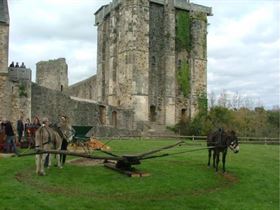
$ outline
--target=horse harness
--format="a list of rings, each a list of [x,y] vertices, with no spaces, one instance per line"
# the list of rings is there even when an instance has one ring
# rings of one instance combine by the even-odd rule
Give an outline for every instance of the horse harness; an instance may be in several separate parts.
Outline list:
[[[43,142],[42,146],[46,145],[47,144],[51,143],[51,135],[48,129],[44,126],[41,128],[45,128],[48,134],[48,141],[47,142]],[[40,148],[40,145],[36,145],[38,146],[34,146],[38,148],[39,146]]]

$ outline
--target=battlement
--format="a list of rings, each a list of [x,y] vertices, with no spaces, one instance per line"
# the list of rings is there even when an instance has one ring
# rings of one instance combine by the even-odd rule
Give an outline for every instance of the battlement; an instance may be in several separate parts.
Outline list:
[[[31,69],[25,68],[21,68],[9,67],[8,70],[8,76],[10,80],[14,82],[25,81],[31,81]]]
[[[190,4],[189,0],[173,0],[174,2],[174,7],[178,9],[181,9],[189,11],[194,11],[206,13],[208,16],[212,16],[212,8],[197,4],[191,3]],[[110,4],[104,5],[98,9],[95,13],[95,25],[97,26],[103,21],[105,17],[109,15],[111,11],[115,10],[114,9],[122,4],[122,0],[113,0]],[[166,4],[166,0],[150,0],[150,2],[155,3],[162,5],[164,5]]]

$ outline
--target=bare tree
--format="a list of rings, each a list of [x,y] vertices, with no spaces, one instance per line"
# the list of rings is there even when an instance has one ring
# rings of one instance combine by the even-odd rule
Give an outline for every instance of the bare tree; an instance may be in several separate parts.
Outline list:
[[[209,104],[209,108],[211,108],[215,106],[216,100],[216,96],[214,92],[212,91],[211,91],[208,97]]]
[[[222,107],[227,107],[228,103],[228,93],[227,95],[226,90],[223,89],[219,96],[218,101],[218,105]]]

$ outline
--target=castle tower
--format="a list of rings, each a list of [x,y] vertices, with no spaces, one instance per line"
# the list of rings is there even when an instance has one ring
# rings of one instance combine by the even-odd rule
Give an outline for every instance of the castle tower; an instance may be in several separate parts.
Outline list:
[[[98,27],[98,41],[97,76],[97,95],[98,101],[111,105],[129,109],[133,108],[135,111],[135,117],[136,121],[148,121],[148,110],[149,66],[149,1],[133,0],[114,0],[113,2],[100,8],[95,14],[96,18],[96,24]]]
[[[8,118],[11,112],[10,108],[11,96],[11,92],[12,92],[9,84],[8,75],[8,64],[9,42],[9,16],[8,5],[7,0],[0,0],[0,108],[1,106],[0,113],[0,117],[4,117]]]
[[[60,59],[45,61],[41,61],[36,64],[36,83],[41,86],[51,89],[63,92],[67,90],[68,86],[68,66],[66,62],[65,58],[58,58]]]
[[[191,3],[187,0],[114,0],[108,5],[102,6],[95,14],[95,23],[98,27],[97,85],[98,100],[110,105],[134,109],[136,121],[152,122],[163,125],[173,125],[182,120],[193,118],[200,110],[202,98],[206,100],[207,86],[206,72],[207,58],[206,40],[207,28],[207,16],[212,14],[211,8]]]

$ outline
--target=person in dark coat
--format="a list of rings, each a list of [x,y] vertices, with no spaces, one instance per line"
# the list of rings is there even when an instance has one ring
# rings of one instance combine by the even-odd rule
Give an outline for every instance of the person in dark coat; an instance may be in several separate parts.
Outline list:
[[[15,139],[15,135],[12,125],[10,121],[5,121],[5,128],[6,140],[8,147],[8,152],[13,152],[17,154],[18,156],[18,151],[17,151]]]
[[[13,60],[9,67],[15,67],[14,62]]]
[[[23,116],[21,116],[19,120],[17,122],[17,128],[18,140],[20,144],[23,135],[24,129]]]

